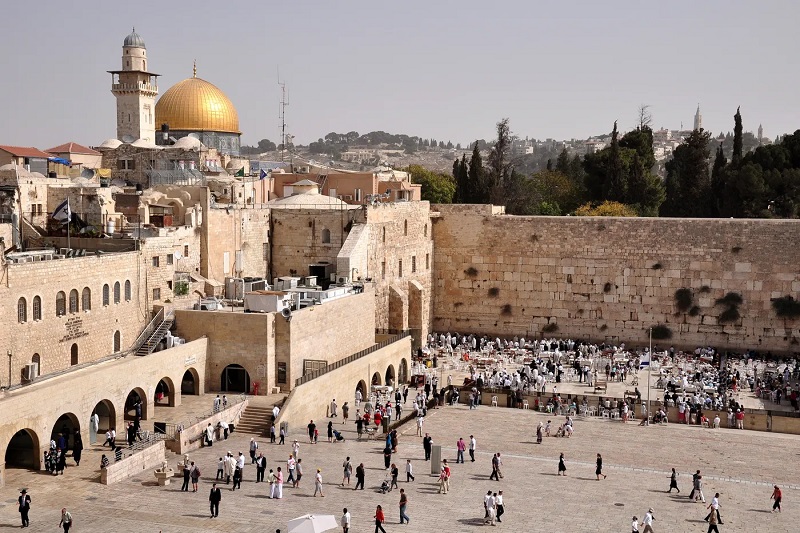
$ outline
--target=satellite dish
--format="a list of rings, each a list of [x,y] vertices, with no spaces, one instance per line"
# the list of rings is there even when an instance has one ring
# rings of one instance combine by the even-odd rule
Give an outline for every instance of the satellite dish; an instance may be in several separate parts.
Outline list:
[[[281,311],[281,315],[288,321],[291,320],[292,314],[290,308],[286,307]]]
[[[81,171],[80,177],[88,179],[90,180],[94,178],[95,176],[95,172],[93,169],[85,168]]]
[[[124,135],[121,140],[122,140],[123,143],[129,144],[135,141],[136,139],[129,135]]]

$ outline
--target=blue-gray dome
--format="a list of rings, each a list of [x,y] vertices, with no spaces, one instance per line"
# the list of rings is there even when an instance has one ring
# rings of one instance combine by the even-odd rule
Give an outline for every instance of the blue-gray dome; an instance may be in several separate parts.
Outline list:
[[[126,37],[124,41],[124,46],[130,46],[135,47],[146,48],[145,43],[143,39],[140,35],[136,33],[134,28],[131,34]]]

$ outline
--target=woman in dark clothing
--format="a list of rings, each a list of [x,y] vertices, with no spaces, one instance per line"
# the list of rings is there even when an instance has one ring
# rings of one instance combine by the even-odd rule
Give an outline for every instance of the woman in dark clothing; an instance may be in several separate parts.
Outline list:
[[[77,466],[79,466],[81,458],[83,446],[82,442],[82,438],[79,430],[75,430],[74,438],[73,451],[73,457]]]
[[[566,476],[566,467],[564,461],[564,455],[565,454],[561,453],[559,458],[558,471],[558,475],[562,475]]]
[[[672,470],[670,478],[670,486],[668,492],[670,492],[670,494],[673,489],[676,489],[679,494],[680,490],[677,485],[677,474],[675,468],[672,468]]]
[[[327,433],[328,441],[329,443],[333,442],[333,432],[332,421],[329,421],[327,427]]]
[[[602,458],[600,453],[597,454],[596,465],[596,479],[600,481],[600,476],[602,476],[604,480],[608,476],[604,474],[602,472]]]

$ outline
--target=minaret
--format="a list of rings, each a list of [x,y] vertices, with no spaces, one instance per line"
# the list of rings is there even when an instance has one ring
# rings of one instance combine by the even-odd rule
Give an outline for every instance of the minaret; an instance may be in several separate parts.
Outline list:
[[[145,43],[141,37],[136,33],[134,28],[131,34],[126,37],[123,44],[122,63],[122,69],[117,71],[108,71],[112,76],[112,86],[111,91],[117,99],[117,138],[122,141],[128,143],[141,139],[151,143],[155,143],[155,99],[158,93],[157,80],[158,75],[147,71],[147,60]]]
[[[761,124],[759,124],[758,131],[758,135],[757,139],[759,143],[759,145],[762,144],[763,136],[763,128]]]
[[[700,112],[700,108],[698,103],[696,113],[694,119],[694,130],[698,130],[702,129],[702,116]]]

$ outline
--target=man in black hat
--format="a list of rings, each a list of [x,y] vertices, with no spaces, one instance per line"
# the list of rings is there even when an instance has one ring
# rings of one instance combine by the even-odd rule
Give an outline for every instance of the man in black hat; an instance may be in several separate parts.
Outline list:
[[[21,515],[22,527],[29,527],[29,520],[28,515],[30,507],[31,499],[27,493],[27,489],[23,488],[20,492],[20,495],[18,499],[19,505],[19,511]]]

